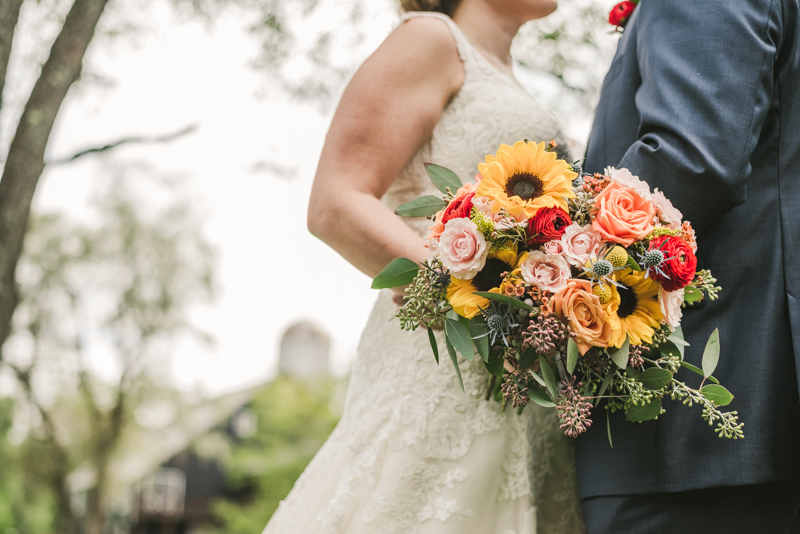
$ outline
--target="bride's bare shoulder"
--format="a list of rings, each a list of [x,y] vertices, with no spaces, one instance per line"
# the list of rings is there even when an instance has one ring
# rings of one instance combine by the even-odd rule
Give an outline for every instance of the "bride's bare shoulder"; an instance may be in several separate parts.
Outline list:
[[[433,17],[420,16],[407,19],[391,33],[367,61],[367,63],[378,64],[385,68],[410,79],[447,79],[452,83],[453,89],[457,89],[463,81],[463,68],[453,34],[445,21]]]

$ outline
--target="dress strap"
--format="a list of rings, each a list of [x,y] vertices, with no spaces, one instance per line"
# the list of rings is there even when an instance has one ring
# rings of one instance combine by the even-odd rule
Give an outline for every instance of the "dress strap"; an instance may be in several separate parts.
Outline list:
[[[441,20],[446,23],[452,34],[456,45],[459,56],[464,66],[465,74],[465,79],[472,76],[473,69],[474,53],[471,45],[469,41],[455,22],[448,16],[442,13],[425,11],[411,11],[404,14],[401,18],[401,23],[412,18],[423,17],[433,18]]]

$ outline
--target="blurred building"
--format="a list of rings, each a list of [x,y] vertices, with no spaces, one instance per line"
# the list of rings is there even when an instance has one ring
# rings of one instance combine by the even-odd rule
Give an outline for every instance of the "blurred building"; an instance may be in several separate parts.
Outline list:
[[[226,486],[225,460],[233,442],[253,436],[258,428],[258,418],[249,405],[254,396],[267,387],[265,383],[213,399],[194,406],[180,406],[175,420],[161,428],[136,428],[127,434],[109,464],[110,500],[105,504],[111,515],[107,530],[108,534],[203,534],[213,525],[211,502],[221,497],[237,499]],[[283,335],[280,345],[279,369],[281,374],[300,380],[308,380],[328,376],[330,338],[323,330],[309,322],[299,322],[289,327]],[[69,476],[73,509],[79,517],[84,514],[87,495],[96,485],[96,475],[90,466],[82,466]]]

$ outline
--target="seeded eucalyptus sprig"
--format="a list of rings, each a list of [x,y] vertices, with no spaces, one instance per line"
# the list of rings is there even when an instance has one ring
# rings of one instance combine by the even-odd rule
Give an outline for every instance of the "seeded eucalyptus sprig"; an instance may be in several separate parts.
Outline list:
[[[712,276],[710,270],[702,270],[697,272],[692,283],[693,286],[702,291],[706,292],[709,300],[715,300],[722,288],[716,285],[717,279]]]
[[[433,328],[442,326],[448,308],[444,307],[447,288],[450,283],[450,276],[448,271],[443,268],[442,263],[436,260],[432,263],[423,262],[422,267],[410,285],[406,290],[403,298],[405,302],[396,315],[400,321],[401,327],[405,330],[415,330],[420,324]]]
[[[715,402],[709,399],[700,391],[689,388],[682,382],[673,379],[671,386],[670,397],[674,400],[681,400],[683,404],[690,407],[695,403],[700,404],[703,408],[702,418],[707,421],[710,427],[717,421],[717,427],[715,430],[719,437],[737,439],[744,438],[743,429],[744,423],[738,423],[738,411],[726,412],[722,412],[719,405]]]

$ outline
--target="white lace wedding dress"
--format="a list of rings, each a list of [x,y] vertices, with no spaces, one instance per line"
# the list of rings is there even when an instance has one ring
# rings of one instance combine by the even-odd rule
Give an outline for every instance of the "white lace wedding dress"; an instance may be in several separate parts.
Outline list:
[[[409,332],[400,330],[391,290],[381,292],[362,336],[341,421],[271,519],[263,534],[571,534],[583,531],[572,459],[572,444],[556,427],[553,411],[530,406],[519,416],[514,409],[503,412],[497,402],[484,400],[488,374],[479,359],[461,364],[465,393],[459,387],[440,334],[441,365],[436,365],[425,329]],[[411,13],[405,17],[426,16],[442,19],[452,31],[465,72],[464,84],[443,114],[432,135],[401,172],[382,200],[392,208],[423,194],[436,193],[424,170],[423,162],[434,162],[452,169],[464,180],[472,179],[486,154],[494,153],[501,143],[511,144],[520,139],[567,142],[556,119],[526,94],[515,80],[498,70],[476,50],[449,17],[432,13]],[[419,219],[407,222],[424,236],[430,221]]]

